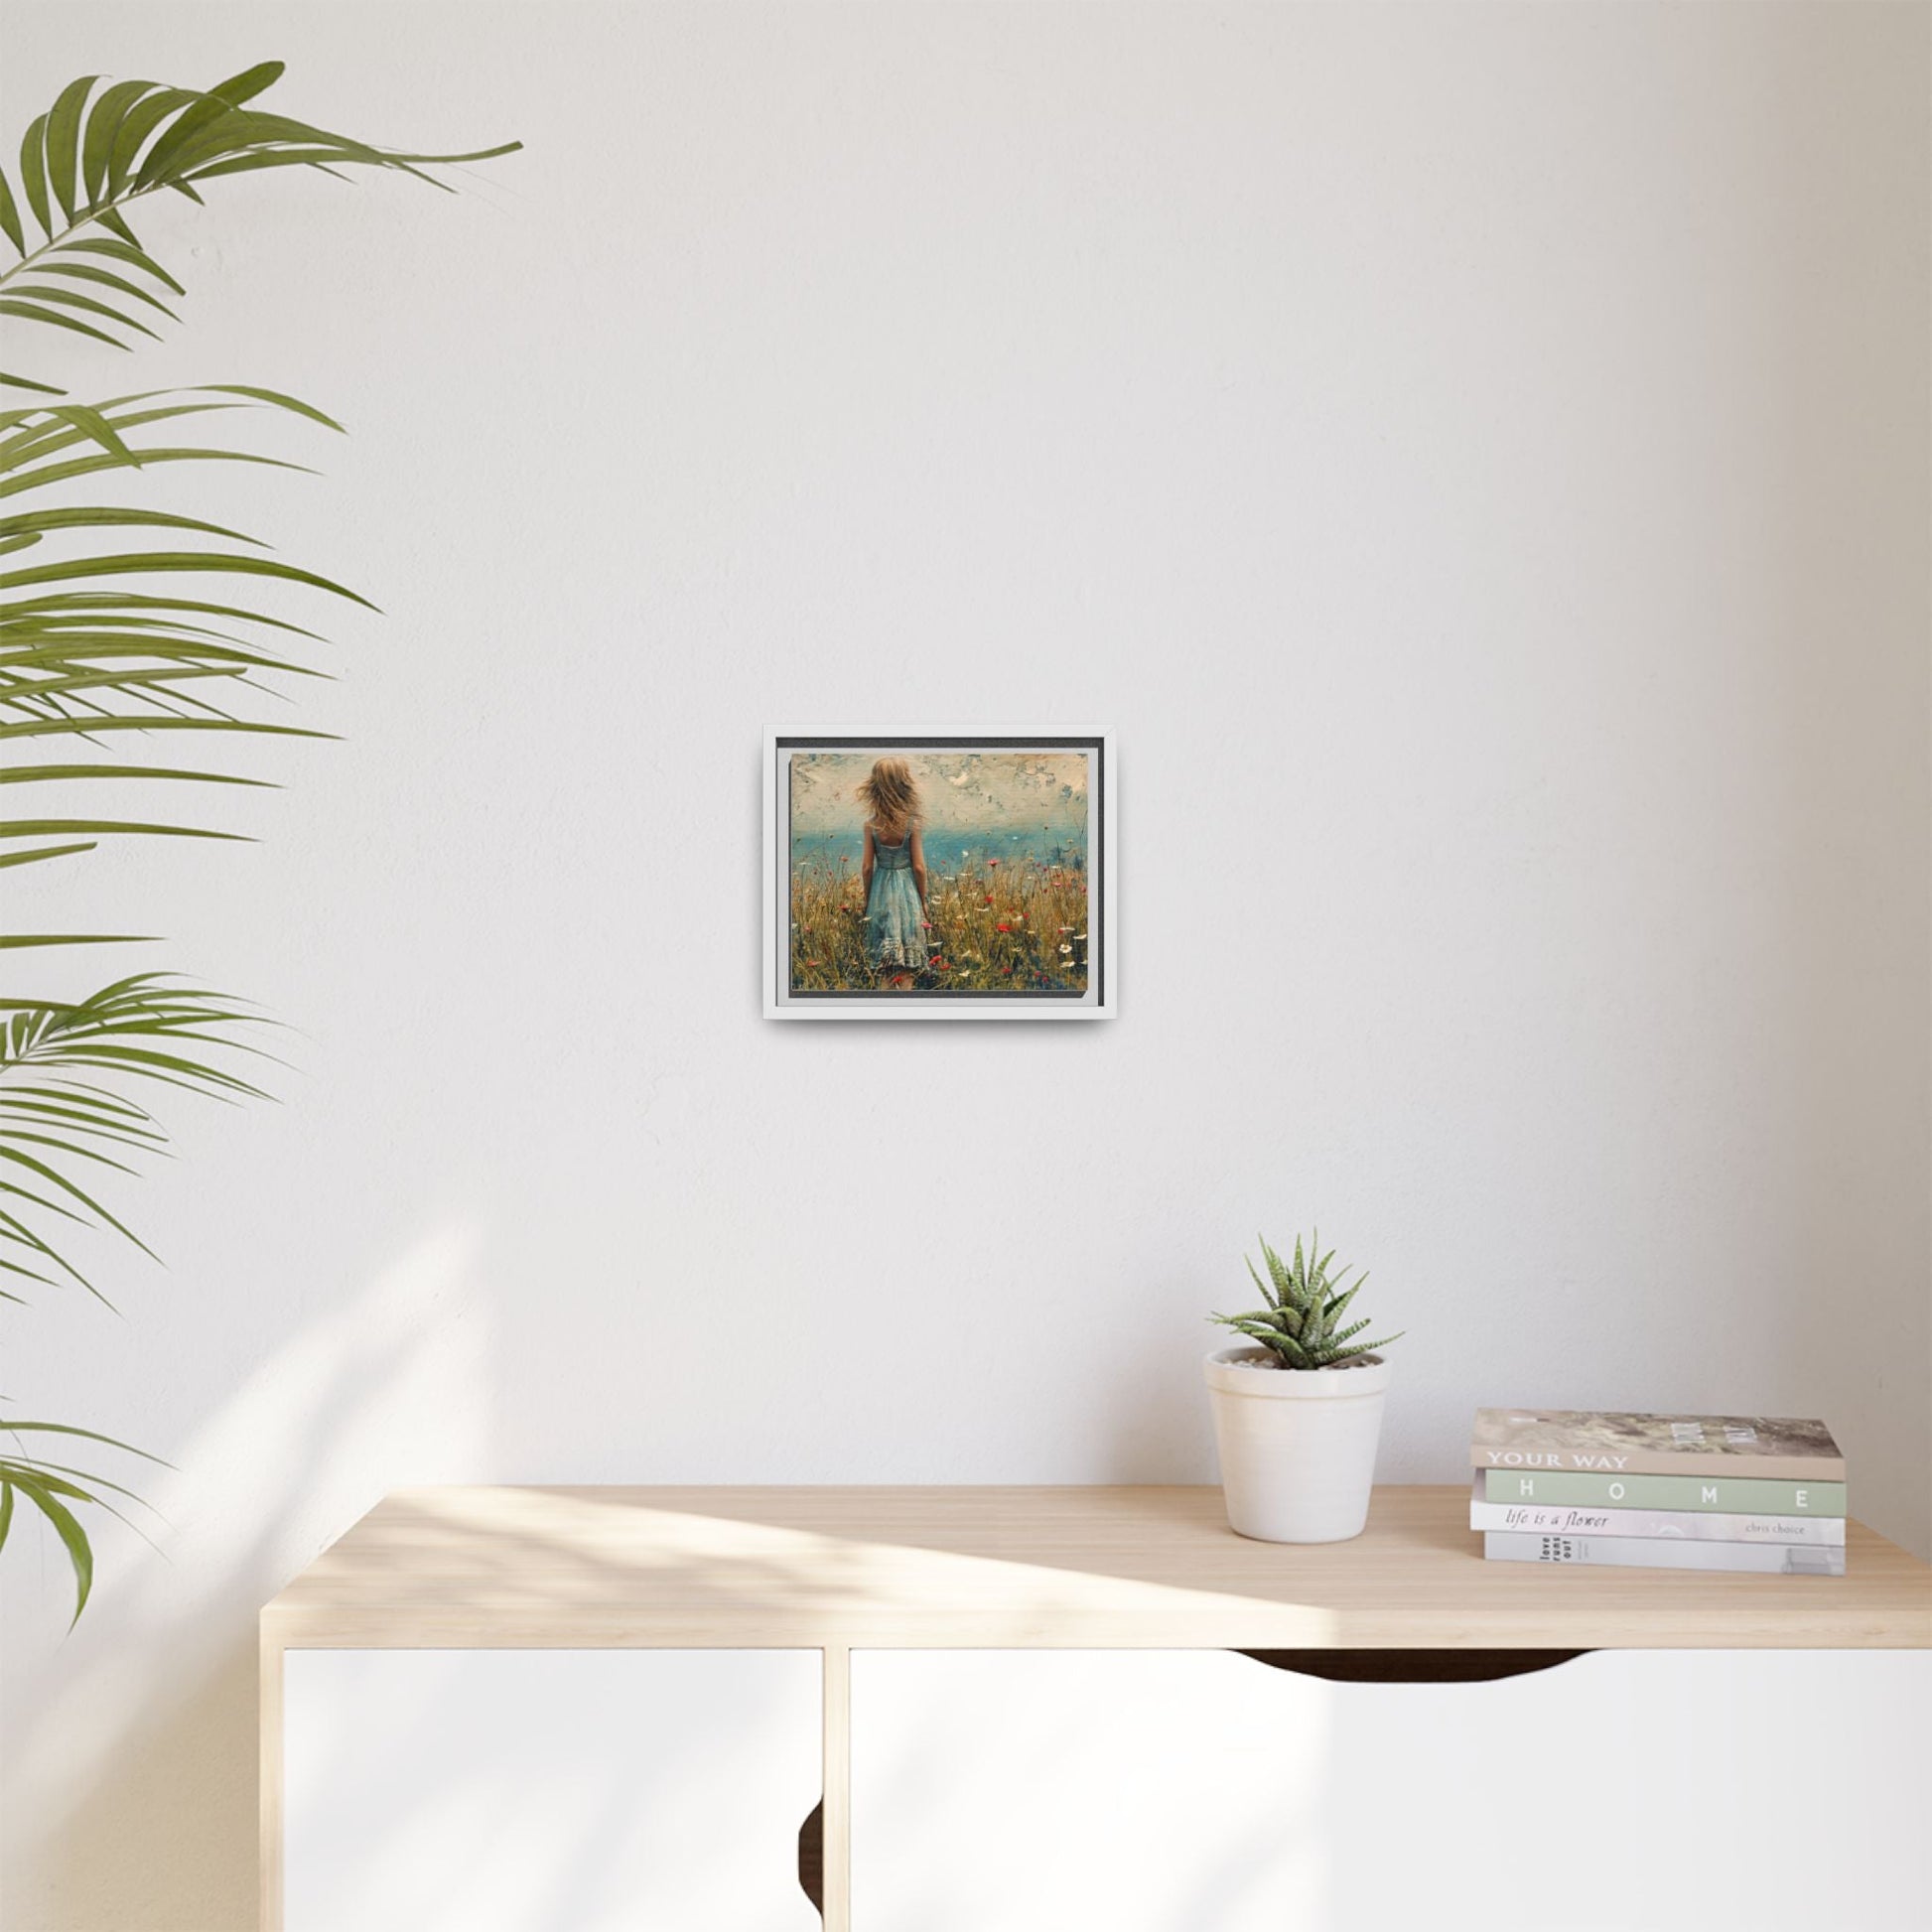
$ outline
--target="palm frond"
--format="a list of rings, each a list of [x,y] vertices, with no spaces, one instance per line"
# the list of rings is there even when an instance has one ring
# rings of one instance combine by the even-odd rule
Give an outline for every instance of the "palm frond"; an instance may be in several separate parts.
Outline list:
[[[0,554],[35,553],[18,567],[0,571],[0,744],[38,753],[47,740],[82,740],[95,753],[140,752],[153,732],[208,731],[245,736],[322,736],[262,717],[255,702],[281,679],[324,675],[287,647],[316,634],[265,608],[249,592],[252,580],[354,602],[368,601],[323,575],[262,554],[258,539],[223,524],[156,508],[31,501],[0,513]],[[252,452],[155,445],[181,417],[215,411],[290,416],[340,428],[314,406],[272,390],[224,384],[207,389],[140,392],[92,405],[69,403],[0,411],[0,490],[34,497],[75,476],[142,470],[153,460],[224,461]],[[157,836],[232,840],[246,835],[219,827],[143,815],[68,813],[0,820],[0,870],[84,858],[109,840]],[[213,763],[199,766],[42,759],[8,766],[0,781],[83,785],[130,776],[217,784],[251,782]],[[207,540],[207,548],[124,551],[110,534],[124,529],[157,530]],[[169,579],[209,578],[247,596],[236,603],[171,592]],[[97,941],[114,935],[14,934],[14,945]],[[42,562],[47,545],[69,553]]]
[[[130,78],[102,86],[99,74],[74,79],[29,127],[19,154],[20,195],[0,168],[0,233],[18,258],[0,272],[0,315],[120,349],[158,334],[157,323],[176,319],[160,291],[181,297],[183,285],[142,246],[127,211],[143,198],[168,189],[200,205],[200,183],[269,168],[300,167],[335,174],[356,167],[398,172],[444,189],[430,168],[498,157],[517,149],[519,142],[464,153],[432,154],[386,149],[249,105],[284,73],[283,63],[269,61],[203,91]],[[44,393],[62,393],[36,376],[0,375],[0,383]]]
[[[0,622],[0,783],[90,789],[101,783],[260,787],[269,781],[229,769],[217,754],[240,736],[313,739],[328,735],[261,717],[259,703],[286,679],[321,675],[304,654],[318,634],[264,604],[263,592],[367,601],[322,574],[277,560],[248,534],[171,510],[46,500],[46,492],[191,463],[307,472],[280,455],[203,441],[204,419],[244,411],[278,412],[341,429],[313,404],[252,384],[149,391],[83,404],[38,374],[6,373],[0,382],[36,399],[0,414],[1,557]],[[377,148],[250,105],[284,70],[267,62],[204,91],[89,75],[70,82],[22,140],[16,186],[0,165],[0,237],[17,258],[0,269],[0,316],[47,331],[43,341],[129,348],[173,322],[185,287],[141,243],[128,210],[165,188],[201,204],[200,184],[265,168],[386,169],[446,187],[428,169],[512,152],[517,142],[471,154],[429,155]],[[98,1295],[71,1252],[75,1235],[104,1230],[145,1246],[108,1200],[145,1160],[168,1155],[167,1130],[130,1090],[180,1089],[220,1100],[262,1097],[236,1066],[258,1018],[236,1001],[158,974],[125,977],[77,1001],[0,997],[0,1302],[75,1285]],[[123,1450],[128,1446],[65,1424],[0,1421],[21,1451],[0,1456],[0,1549],[25,1499],[60,1539],[74,1573],[76,1620],[92,1587],[93,1553],[80,1512],[133,1492],[83,1468],[29,1452],[22,1439],[37,1432]],[[145,812],[81,813],[67,801],[0,820],[0,871],[83,858],[109,839],[161,836],[229,841],[243,834]],[[0,932],[0,956],[118,941],[131,935]],[[166,547],[129,548],[126,530],[169,532]],[[187,753],[147,763],[153,734]]]
[[[92,1544],[72,1505],[101,1508],[125,1522],[130,1521],[110,1498],[115,1496],[146,1507],[132,1489],[85,1469],[29,1453],[24,1438],[51,1434],[71,1441],[106,1447],[159,1464],[160,1459],[96,1432],[57,1423],[0,1418],[0,1438],[10,1438],[17,1447],[12,1452],[0,1451],[0,1551],[4,1549],[17,1521],[17,1498],[25,1498],[54,1530],[65,1551],[74,1580],[76,1597],[72,1620],[76,1623],[91,1593],[94,1571]]]
[[[263,1098],[262,1090],[234,1069],[238,1056],[263,1053],[243,1033],[261,1022],[236,1000],[152,973],[124,977],[75,1003],[0,1002],[0,1240],[32,1257],[13,1256],[13,1269],[46,1283],[59,1278],[105,1300],[69,1251],[69,1228],[110,1230],[150,1253],[133,1229],[99,1199],[90,1170],[104,1168],[124,1176],[136,1173],[126,1156],[164,1154],[168,1136],[150,1112],[102,1081],[173,1086],[218,1099]]]

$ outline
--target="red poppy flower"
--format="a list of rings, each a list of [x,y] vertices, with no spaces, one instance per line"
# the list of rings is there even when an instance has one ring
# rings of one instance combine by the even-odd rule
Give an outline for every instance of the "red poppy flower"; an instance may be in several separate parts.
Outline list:
[[[996,930],[1003,933],[1010,933],[1012,929],[1011,925],[1003,922],[996,925]]]
[[[988,861],[989,869],[997,869],[1002,863],[997,859],[993,859]]]

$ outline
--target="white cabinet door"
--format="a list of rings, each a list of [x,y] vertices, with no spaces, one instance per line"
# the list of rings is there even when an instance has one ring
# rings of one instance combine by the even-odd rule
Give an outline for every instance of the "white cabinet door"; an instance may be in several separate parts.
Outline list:
[[[1932,1652],[1597,1652],[1532,1675],[1467,1684],[1329,1684],[1215,1651],[872,1651],[852,1657],[853,1932],[1497,1932],[1498,1926],[1548,1932],[1923,1932],[1932,1891]]]
[[[285,1925],[290,1932],[818,1932],[820,1919],[797,1883],[798,1829],[821,1794],[821,1660],[818,1651],[526,1650],[289,1650],[284,1662]]]

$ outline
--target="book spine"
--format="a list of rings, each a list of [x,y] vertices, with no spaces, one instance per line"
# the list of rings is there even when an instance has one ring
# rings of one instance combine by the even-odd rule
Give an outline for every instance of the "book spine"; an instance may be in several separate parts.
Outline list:
[[[1527,1473],[1572,1473],[1721,1475],[1739,1478],[1780,1479],[1810,1483],[1846,1481],[1846,1465],[1842,1456],[1796,1456],[1699,1450],[1628,1449],[1611,1452],[1586,1449],[1546,1449],[1523,1450],[1471,1445],[1470,1466],[1485,1470],[1494,1468]]]
[[[1490,1503],[1551,1504],[1595,1507],[1632,1507],[1754,1515],[1842,1517],[1846,1514],[1846,1485],[1749,1478],[1652,1475],[1616,1475],[1489,1469],[1483,1472],[1484,1498]]]
[[[1844,1576],[1846,1565],[1843,1547],[1776,1547],[1743,1543],[1682,1542],[1634,1538],[1574,1537],[1490,1532],[1484,1533],[1484,1558],[1501,1561],[1564,1565],[1737,1572],[1799,1576]]]
[[[1470,1527],[1474,1530],[1576,1536],[1602,1536],[1774,1545],[1841,1546],[1845,1543],[1845,1518],[1733,1514],[1714,1511],[1662,1511],[1632,1507],[1589,1509],[1563,1506],[1492,1503],[1477,1499],[1471,1502]]]

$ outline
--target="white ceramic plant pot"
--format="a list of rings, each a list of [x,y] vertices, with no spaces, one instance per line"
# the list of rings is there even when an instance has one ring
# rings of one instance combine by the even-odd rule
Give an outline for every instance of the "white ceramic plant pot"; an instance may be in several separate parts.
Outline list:
[[[1350,1539],[1363,1531],[1369,1504],[1385,1397],[1392,1370],[1386,1360],[1372,1355],[1341,1369],[1284,1370],[1260,1347],[1234,1347],[1208,1354],[1204,1364],[1214,1421],[1229,1525],[1243,1536],[1280,1543],[1318,1543]]]

